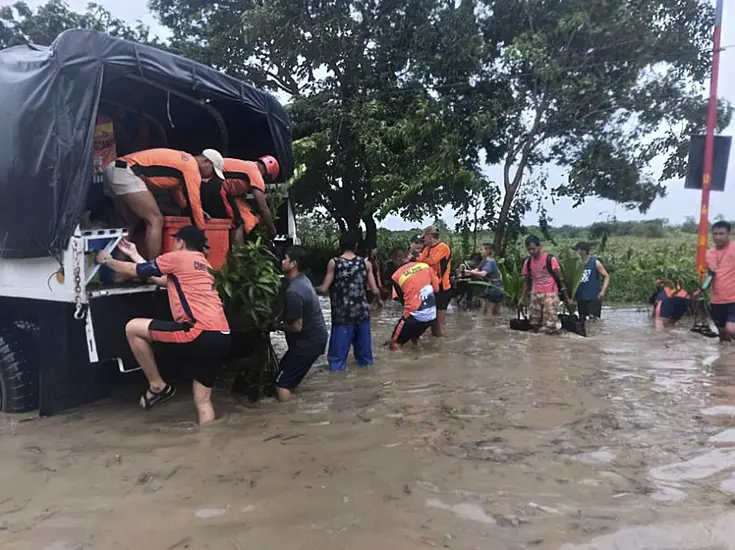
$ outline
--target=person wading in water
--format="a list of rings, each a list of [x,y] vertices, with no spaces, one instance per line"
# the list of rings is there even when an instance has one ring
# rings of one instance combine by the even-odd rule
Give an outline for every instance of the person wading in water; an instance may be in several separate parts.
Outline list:
[[[709,272],[704,284],[694,294],[694,298],[698,299],[701,295],[703,290],[711,289],[711,316],[718,329],[721,341],[732,342],[735,338],[735,248],[731,241],[731,224],[724,221],[718,221],[713,224],[711,229],[715,247],[707,251],[706,261]]]
[[[422,252],[424,247],[424,240],[422,235],[418,234],[413,236],[410,240],[409,257],[410,261],[416,261]]]
[[[403,314],[394,329],[390,342],[390,350],[399,351],[409,340],[416,346],[423,333],[434,323],[437,313],[435,294],[440,286],[439,280],[434,270],[425,263],[411,261],[406,250],[402,248],[397,248],[391,253],[394,264],[397,268],[391,279],[393,290],[393,299],[401,302],[404,306]]]
[[[369,366],[373,364],[369,307],[366,292],[366,287],[375,297],[381,307],[380,293],[376,283],[371,264],[368,260],[356,255],[358,240],[354,234],[347,233],[340,237],[341,256],[329,260],[324,281],[317,289],[318,294],[330,294],[332,323],[328,351],[328,359],[331,371],[344,371],[350,347],[354,348],[355,359],[358,366]]]
[[[288,349],[279,363],[279,372],[276,382],[277,399],[281,402],[288,402],[293,396],[293,392],[300,384],[318,358],[323,355],[327,344],[327,335],[326,326],[317,294],[309,279],[304,273],[307,266],[307,253],[301,246],[291,246],[286,251],[281,266],[288,280],[288,286],[285,292],[283,313],[280,321],[273,324],[271,329],[285,332]]]
[[[497,263],[494,258],[495,248],[493,243],[485,243],[483,246],[483,253],[484,259],[478,268],[469,272],[472,277],[491,284],[486,291],[484,313],[486,316],[490,310],[493,315],[500,315],[500,307],[504,299],[503,282]]]
[[[601,311],[602,303],[607,293],[610,281],[610,276],[602,263],[595,257],[590,255],[590,245],[585,242],[580,242],[575,245],[574,250],[578,252],[581,259],[584,264],[583,278],[577,290],[575,298],[577,302],[579,315],[583,319],[588,318],[599,319],[601,316]],[[600,287],[600,278],[602,278],[602,287]]]
[[[561,290],[568,305],[572,302],[563,283],[561,267],[557,259],[551,255],[543,251],[539,237],[532,235],[526,238],[525,243],[529,256],[523,264],[522,273],[524,277],[523,287],[519,303],[519,308],[523,306],[529,287],[531,291],[529,307],[529,319],[532,326],[538,330],[549,332],[557,332],[559,294]]]
[[[445,336],[446,315],[448,306],[451,300],[451,250],[447,244],[441,241],[438,227],[430,226],[423,231],[424,248],[416,261],[429,265],[435,272],[439,281],[439,290],[435,292],[436,310],[436,320],[432,326],[433,337],[441,337]]]

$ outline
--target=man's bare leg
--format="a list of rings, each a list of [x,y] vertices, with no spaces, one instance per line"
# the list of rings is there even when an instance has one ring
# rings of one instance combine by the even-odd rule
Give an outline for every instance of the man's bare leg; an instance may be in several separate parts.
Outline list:
[[[732,342],[735,338],[735,323],[726,323],[725,327],[719,328],[720,342]]]
[[[431,327],[433,336],[436,337],[444,337],[445,335],[446,314],[446,310],[438,310],[436,319]]]
[[[145,236],[145,243],[144,250],[140,252],[146,259],[150,260],[160,255],[162,247],[163,229],[163,217],[152,193],[146,190],[146,191],[121,195],[120,198],[138,217],[144,221],[146,227]]]
[[[285,388],[277,387],[276,390],[276,396],[278,401],[283,403],[289,401],[293,398],[293,394],[291,390]]]
[[[239,246],[245,243],[245,233],[244,226],[239,226],[231,231],[231,242],[232,246]]]
[[[156,362],[151,344],[151,339],[149,331],[149,326],[152,320],[139,318],[128,322],[125,329],[127,338],[133,354],[148,380],[150,388],[153,392],[158,393],[166,387],[166,382],[162,379]]]
[[[211,400],[212,389],[205,386],[194,380],[193,383],[193,395],[199,418],[199,424],[202,425],[209,424],[215,420],[215,412]]]

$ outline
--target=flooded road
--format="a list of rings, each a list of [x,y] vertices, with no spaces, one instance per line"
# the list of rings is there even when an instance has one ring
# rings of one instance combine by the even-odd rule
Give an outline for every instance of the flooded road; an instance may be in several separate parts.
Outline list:
[[[421,350],[392,355],[379,345],[389,337],[398,309],[392,307],[373,318],[376,368],[357,370],[352,362],[346,374],[328,374],[324,358],[302,385],[297,401],[283,406],[269,400],[250,406],[221,391],[214,398],[221,420],[206,429],[196,429],[190,395],[182,390],[173,402],[147,414],[135,408],[134,398],[117,398],[51,418],[0,416],[0,547],[6,550],[147,549],[350,550],[451,548],[456,549],[671,550],[735,548],[735,352],[688,331],[689,325],[657,335],[644,314],[631,310],[605,310],[605,320],[591,327],[590,337],[534,335],[508,331],[506,321],[450,310],[447,337],[442,343],[426,338]]]

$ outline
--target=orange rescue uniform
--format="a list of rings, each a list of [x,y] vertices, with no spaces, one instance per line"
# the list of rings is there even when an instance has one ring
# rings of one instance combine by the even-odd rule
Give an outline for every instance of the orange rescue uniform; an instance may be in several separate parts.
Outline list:
[[[197,161],[193,156],[185,152],[169,149],[160,148],[146,150],[130,154],[118,159],[126,162],[130,170],[147,184],[148,188],[169,189],[178,206],[184,209],[190,207],[194,223],[198,228],[203,229],[205,225],[200,193],[202,180]]]
[[[445,242],[440,242],[432,247],[425,247],[422,251],[417,260],[430,266],[436,274],[439,280],[440,287],[439,291],[447,291],[451,289],[450,272],[451,274],[451,249]]]
[[[242,220],[246,232],[250,232],[259,222],[259,218],[247,202],[246,197],[254,188],[264,193],[266,192],[266,186],[257,162],[231,158],[224,158],[224,171],[225,181],[222,187],[222,191],[225,196],[224,202],[233,220],[235,216],[233,209],[229,204],[231,200],[234,207]]]

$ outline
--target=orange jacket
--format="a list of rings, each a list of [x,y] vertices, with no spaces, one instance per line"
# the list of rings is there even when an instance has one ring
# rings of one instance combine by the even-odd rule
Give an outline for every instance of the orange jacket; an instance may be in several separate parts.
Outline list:
[[[204,228],[204,218],[200,194],[201,176],[197,162],[192,155],[181,151],[160,148],[145,150],[127,155],[118,159],[126,162],[129,168],[151,188],[170,189],[176,203],[182,208],[190,207],[195,225],[200,229]]]
[[[429,265],[435,272],[439,280],[441,291],[451,290],[451,282],[450,278],[451,270],[451,249],[446,243],[440,242],[432,247],[425,247],[416,261]]]
[[[246,201],[247,194],[254,188],[266,193],[266,187],[258,163],[234,158],[224,158],[224,169],[225,181],[222,187],[222,191],[225,196],[225,203],[228,207],[228,211],[233,219],[234,214],[229,207],[229,199],[232,201],[243,221],[246,232],[250,232],[259,222],[259,218]]]

